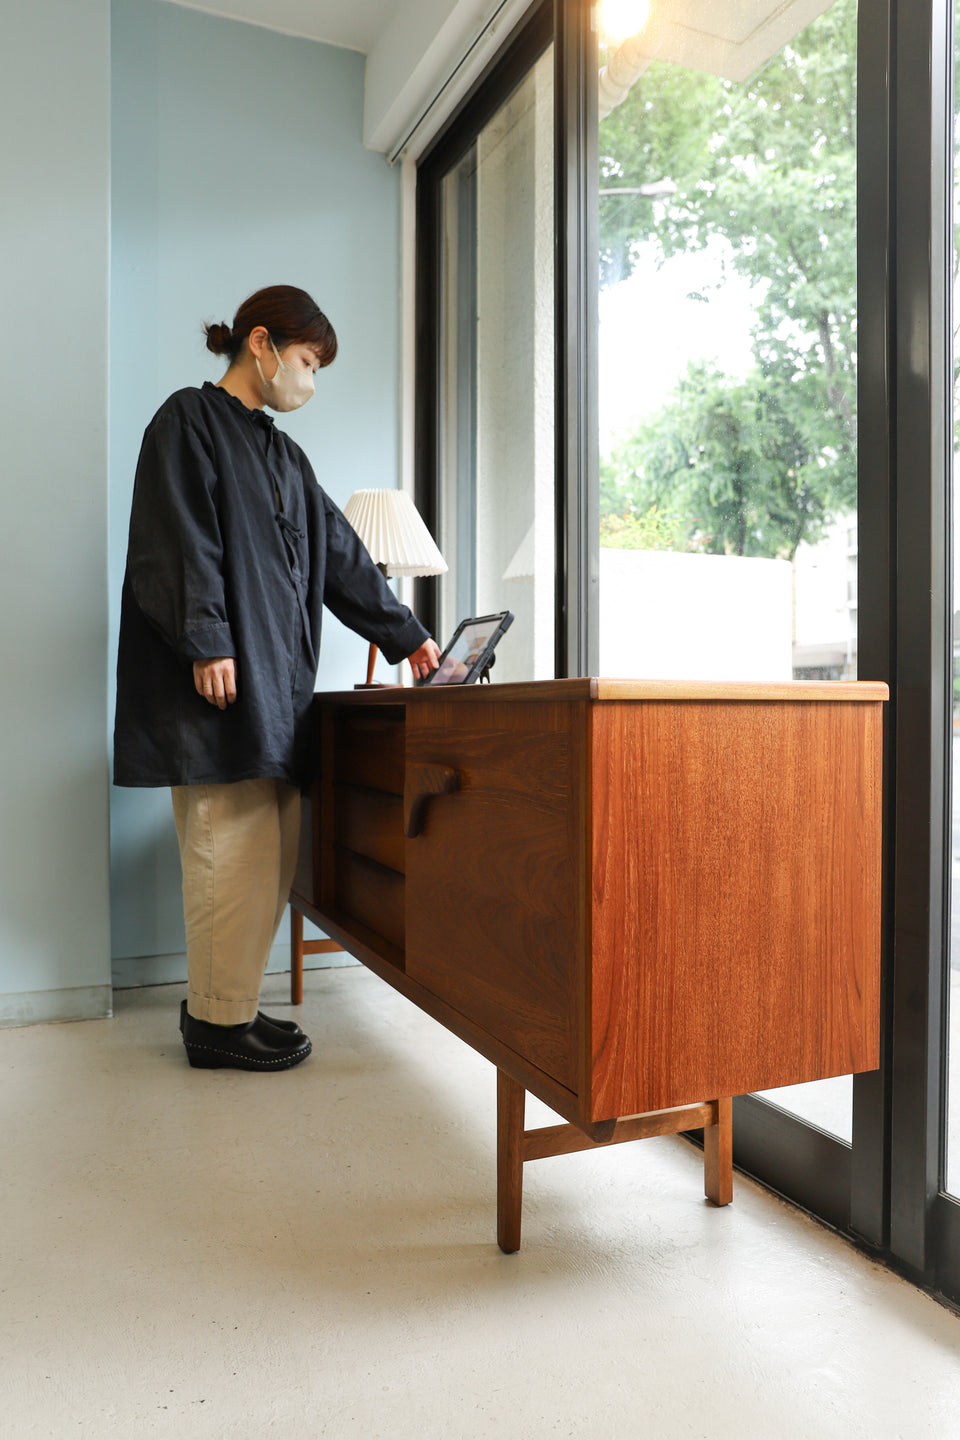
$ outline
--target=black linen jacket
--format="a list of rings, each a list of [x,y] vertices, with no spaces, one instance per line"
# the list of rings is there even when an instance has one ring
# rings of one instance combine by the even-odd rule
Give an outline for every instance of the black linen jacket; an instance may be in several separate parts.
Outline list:
[[[136,474],[121,606],[114,758],[114,782],[122,786],[165,786],[275,777],[304,787],[312,767],[309,716],[319,657],[323,605],[396,663],[420,647],[429,633],[395,597],[352,527],[318,484],[304,451],[274,426],[272,418],[208,382],[176,392],[160,408],[145,432]],[[236,657],[238,700],[222,711],[196,694],[192,661],[215,657]]]

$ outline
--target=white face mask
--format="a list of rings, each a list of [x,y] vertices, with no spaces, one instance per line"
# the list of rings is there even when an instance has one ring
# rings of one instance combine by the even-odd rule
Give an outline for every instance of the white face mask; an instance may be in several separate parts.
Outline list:
[[[254,357],[261,384],[261,393],[264,404],[279,412],[288,412],[301,407],[315,393],[314,372],[301,370],[290,363],[281,359],[275,345],[270,342],[277,361],[276,374],[268,380],[264,377],[259,360]]]

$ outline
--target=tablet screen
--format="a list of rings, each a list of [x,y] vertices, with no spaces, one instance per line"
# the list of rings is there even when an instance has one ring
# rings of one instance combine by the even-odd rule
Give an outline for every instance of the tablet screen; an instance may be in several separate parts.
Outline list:
[[[471,618],[461,622],[453,638],[441,656],[439,667],[422,683],[431,685],[464,684],[478,677],[487,663],[497,642],[513,620],[512,612],[507,611],[488,616]]]

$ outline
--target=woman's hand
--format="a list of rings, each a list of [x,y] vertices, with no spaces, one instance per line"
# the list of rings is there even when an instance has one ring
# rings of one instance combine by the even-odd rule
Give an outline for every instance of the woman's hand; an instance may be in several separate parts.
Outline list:
[[[231,657],[219,657],[193,662],[194,683],[198,694],[210,703],[223,710],[235,702],[237,697],[236,680],[236,660]]]
[[[433,639],[429,639],[420,647],[408,657],[414,677],[418,679],[426,678],[432,670],[437,668],[439,662],[440,648]]]

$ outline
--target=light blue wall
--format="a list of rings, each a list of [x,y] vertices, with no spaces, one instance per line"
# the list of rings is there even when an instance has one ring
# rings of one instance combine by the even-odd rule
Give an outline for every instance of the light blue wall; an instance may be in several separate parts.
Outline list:
[[[364,61],[360,55],[152,0],[115,0],[113,11],[112,321],[110,558],[111,658],[113,662],[132,480],[143,429],[168,392],[220,376],[224,366],[203,349],[202,320],[230,320],[241,299],[262,285],[291,282],[308,290],[331,318],[341,350],[333,366],[319,375],[316,396],[304,410],[279,422],[304,446],[324,487],[341,506],[355,488],[396,485],[399,447],[399,174],[361,144]],[[167,791],[113,790],[113,950],[117,983],[169,979],[183,973],[178,860]],[[364,678],[366,644],[327,616],[319,681],[324,689]]]
[[[0,1024],[108,1013],[110,1001],[107,845],[107,763],[104,740],[107,723],[107,301],[109,241],[109,0],[32,0],[5,9],[0,24],[3,82],[0,88],[0,204],[3,212],[0,264],[4,342],[0,350],[0,393],[4,418],[0,505],[0,808],[3,844],[0,868]]]

